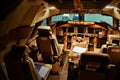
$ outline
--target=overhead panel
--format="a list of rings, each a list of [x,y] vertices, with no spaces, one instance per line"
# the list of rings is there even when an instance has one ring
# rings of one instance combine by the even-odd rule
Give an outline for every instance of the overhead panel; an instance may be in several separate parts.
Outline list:
[[[44,0],[47,2],[55,6],[59,9],[60,9],[61,13],[79,13],[80,11],[80,14],[91,13],[100,13],[101,9],[105,7],[111,0]],[[79,8],[76,8],[76,4],[77,6]],[[77,4],[74,3],[77,2]]]

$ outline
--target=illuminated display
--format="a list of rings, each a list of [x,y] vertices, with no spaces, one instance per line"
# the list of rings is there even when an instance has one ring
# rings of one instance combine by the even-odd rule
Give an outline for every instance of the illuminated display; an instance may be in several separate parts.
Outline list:
[[[68,21],[69,24],[82,25],[91,25],[96,23],[94,22],[86,22],[82,21],[84,22],[80,21]]]

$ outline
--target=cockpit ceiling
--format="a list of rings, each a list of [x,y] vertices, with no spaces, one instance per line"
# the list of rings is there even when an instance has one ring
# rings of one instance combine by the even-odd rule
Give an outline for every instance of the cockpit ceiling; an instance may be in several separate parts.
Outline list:
[[[102,10],[102,14],[104,14],[112,16],[120,20],[120,0],[113,0],[112,2],[105,6]]]
[[[95,4],[97,5],[90,8],[93,8],[94,7],[94,8],[98,8],[99,6],[105,6],[105,3],[108,2],[113,1],[111,0],[2,0],[0,3],[0,20],[6,19],[5,18],[10,12],[14,11],[15,8],[18,7],[19,4],[24,1],[29,2],[34,2],[38,1],[36,2],[40,1],[40,2],[44,1],[48,3],[56,6],[57,8],[62,9],[67,9],[65,8],[69,9],[73,9],[74,7],[74,1],[78,2],[82,2],[83,3],[83,7],[85,8],[89,8],[93,5],[89,4],[88,3],[88,2],[92,2],[93,4],[96,3],[98,4]],[[102,5],[101,4],[102,1]],[[89,5],[90,5],[90,6],[87,6]],[[87,1],[87,4],[86,3]]]
[[[2,2],[0,2],[0,23],[1,27],[0,31],[0,35],[6,33],[12,29],[13,29],[20,26],[32,25],[41,21],[44,19],[49,17],[53,15],[63,13],[67,11],[69,12],[73,10],[73,12],[80,8],[80,11],[77,11],[81,13],[83,12],[83,14],[88,12],[90,13],[94,13],[95,11],[95,13],[99,11],[103,8],[104,8],[104,6],[108,4],[111,0],[11,0],[13,1],[6,0],[2,0]],[[82,7],[80,6],[75,6],[78,5],[79,4],[83,6]],[[78,1],[78,4],[77,3]]]
[[[6,16],[7,15],[15,9],[22,1],[23,0],[1,0],[0,3],[0,20],[3,20]]]
[[[30,0],[22,0],[22,2],[20,2],[18,6],[17,5],[15,9],[14,7],[14,10],[8,14],[6,16],[3,20],[0,21],[1,28],[0,31],[0,35],[4,34],[13,29],[20,26],[32,25],[43,20],[43,19],[48,18],[48,17],[58,13],[59,11],[58,9],[53,6],[49,5],[48,3],[43,1],[44,0],[34,0],[36,1]]]
[[[49,3],[56,2],[62,3],[67,2],[73,3],[74,0],[43,0]],[[103,1],[113,1],[111,0],[75,0],[78,1],[82,1],[80,2],[85,1],[92,1],[96,2]]]
[[[71,12],[69,13],[74,12],[72,13],[76,12],[80,12],[84,14],[85,13],[99,13],[102,8],[104,8],[104,6],[105,6],[112,0],[44,0],[47,2],[52,5],[56,6],[57,8],[61,10],[61,12],[69,12],[67,13]]]

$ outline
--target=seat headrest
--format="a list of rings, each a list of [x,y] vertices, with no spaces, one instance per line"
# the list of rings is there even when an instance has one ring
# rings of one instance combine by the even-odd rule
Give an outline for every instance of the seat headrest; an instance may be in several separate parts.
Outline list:
[[[23,58],[23,56],[24,58],[26,51],[27,53],[28,47],[24,45],[13,45],[11,49],[8,54],[10,56],[16,58]]]
[[[50,27],[38,27],[38,35],[41,36],[50,36],[52,34],[51,29]]]
[[[81,54],[80,63],[85,65],[86,64],[90,62],[99,63],[103,64],[104,65],[108,65],[109,63],[109,55],[108,54],[104,54],[100,53],[102,54],[98,53],[83,53]]]
[[[120,64],[120,56],[119,58],[120,54],[120,46],[109,46],[107,52],[107,53],[110,57],[110,63],[113,64]]]

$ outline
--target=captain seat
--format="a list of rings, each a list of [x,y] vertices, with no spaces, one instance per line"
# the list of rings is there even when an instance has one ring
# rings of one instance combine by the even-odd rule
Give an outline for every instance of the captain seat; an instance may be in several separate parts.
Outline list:
[[[48,27],[44,27],[40,26],[39,28],[38,26],[38,37],[36,38],[38,49],[40,53],[41,54],[42,54],[43,59],[45,63],[47,63],[54,64],[57,60],[58,62],[61,56],[62,52],[63,45],[62,47],[61,47],[58,42],[56,36],[52,34],[51,29],[51,28],[47,26]]]

